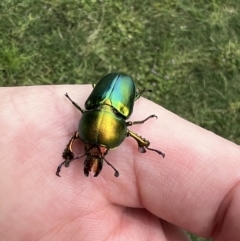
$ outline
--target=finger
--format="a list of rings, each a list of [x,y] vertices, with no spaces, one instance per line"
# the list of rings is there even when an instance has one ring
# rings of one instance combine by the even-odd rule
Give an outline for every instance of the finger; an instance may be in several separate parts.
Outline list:
[[[160,108],[152,103],[141,100],[141,109],[147,109],[150,113],[154,113],[161,117],[157,128],[147,129],[146,135],[151,136],[152,143],[158,143],[161,148],[166,155],[165,160],[160,160],[150,154],[151,159],[143,164],[136,160],[135,163],[140,200],[143,206],[153,213],[179,226],[189,230],[202,236],[208,236],[229,237],[229,235],[235,236],[235,240],[239,240],[239,231],[240,225],[237,204],[240,201],[239,188],[240,161],[239,163],[240,150],[238,146],[212,133],[190,123],[167,111],[164,111]],[[225,212],[225,216],[219,214]],[[142,127],[141,133],[145,131]],[[138,105],[135,110],[139,110]],[[216,225],[218,230],[216,235]]]

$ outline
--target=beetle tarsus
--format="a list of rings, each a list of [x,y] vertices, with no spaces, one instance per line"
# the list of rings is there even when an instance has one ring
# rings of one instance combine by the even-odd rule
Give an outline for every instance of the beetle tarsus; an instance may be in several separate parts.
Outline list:
[[[57,168],[56,175],[60,177],[61,177],[59,173],[60,173],[62,165],[65,164],[65,161],[61,163]]]
[[[65,159],[58,167],[56,173],[57,176],[61,177],[60,174],[59,174],[63,165],[66,167],[69,167],[71,161],[72,163],[72,161],[76,159],[72,159],[68,160],[70,159]]]
[[[158,153],[160,156],[161,154],[164,159],[165,155],[165,154],[158,150],[147,147],[145,147],[149,150],[154,151]]]
[[[137,124],[142,124],[148,120],[148,119],[156,117],[154,118],[156,118],[158,117],[154,114],[153,114],[149,116],[148,117],[141,121],[130,121],[126,122],[127,126],[131,126]]]

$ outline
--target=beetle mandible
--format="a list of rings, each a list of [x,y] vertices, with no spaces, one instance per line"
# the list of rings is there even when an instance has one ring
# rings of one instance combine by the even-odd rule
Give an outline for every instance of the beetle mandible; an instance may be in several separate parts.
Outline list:
[[[56,174],[58,177],[62,166],[68,167],[71,162],[84,156],[86,156],[84,164],[84,172],[85,176],[88,176],[90,171],[94,171],[94,177],[98,176],[102,169],[103,165],[103,160],[114,169],[116,178],[119,174],[119,173],[114,166],[105,159],[108,151],[120,145],[126,137],[130,136],[136,140],[138,144],[138,151],[145,154],[146,149],[157,152],[165,158],[165,154],[158,150],[149,148],[150,142],[137,134],[129,130],[127,127],[137,124],[142,124],[149,119],[157,116],[153,114],[140,121],[126,121],[130,116],[132,114],[134,103],[146,90],[136,91],[136,88],[132,78],[124,74],[114,73],[110,73],[102,78],[94,87],[92,92],[85,103],[85,110],[83,109],[77,104],[66,94],[65,95],[71,102],[82,114],[82,116],[79,122],[78,130],[72,137],[66,147],[62,155],[64,160],[57,168]],[[85,145],[85,154],[75,157],[72,148],[73,143],[75,139],[80,139]]]

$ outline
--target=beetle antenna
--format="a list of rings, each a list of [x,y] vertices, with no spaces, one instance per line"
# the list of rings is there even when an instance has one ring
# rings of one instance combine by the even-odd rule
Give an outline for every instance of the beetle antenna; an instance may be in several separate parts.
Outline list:
[[[86,150],[85,153],[79,156],[76,156],[73,160],[79,159],[87,154],[93,147],[92,145],[91,147]]]
[[[119,176],[119,172],[115,169],[113,165],[108,162],[105,158],[103,158],[106,163],[113,168],[115,172],[114,176],[117,177]]]
[[[87,154],[85,153],[82,155],[74,157],[73,161],[74,160],[79,159]]]

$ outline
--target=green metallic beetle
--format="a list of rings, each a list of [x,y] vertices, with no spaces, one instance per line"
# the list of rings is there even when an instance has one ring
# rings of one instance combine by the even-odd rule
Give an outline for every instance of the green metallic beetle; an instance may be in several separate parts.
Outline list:
[[[75,102],[71,100],[68,94],[65,95],[82,114],[82,116],[79,122],[78,130],[69,141],[62,155],[64,161],[58,166],[56,174],[58,177],[62,166],[68,167],[73,160],[86,156],[84,164],[84,172],[85,176],[88,176],[90,171],[95,172],[94,177],[98,176],[102,169],[103,165],[103,160],[114,169],[116,178],[120,174],[105,158],[108,151],[120,145],[126,137],[131,136],[137,141],[139,151],[142,153],[146,152],[146,149],[156,152],[164,157],[166,155],[158,150],[149,148],[150,142],[137,134],[129,130],[127,127],[136,124],[142,124],[150,118],[156,117],[158,116],[152,115],[141,121],[125,121],[132,114],[134,103],[141,95],[145,90],[136,92],[136,88],[132,78],[124,74],[114,73],[110,73],[101,79],[94,87],[92,92],[85,103],[85,110],[78,106]],[[78,138],[85,144],[85,152],[83,155],[75,157],[72,149],[73,141]]]

